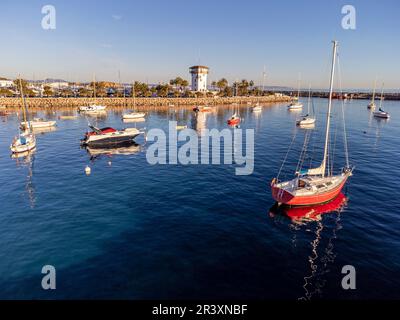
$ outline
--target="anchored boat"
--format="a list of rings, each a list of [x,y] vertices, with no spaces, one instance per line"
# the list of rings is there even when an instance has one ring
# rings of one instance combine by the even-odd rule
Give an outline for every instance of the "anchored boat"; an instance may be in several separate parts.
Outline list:
[[[84,137],[81,141],[81,145],[85,146],[94,147],[102,147],[107,146],[118,145],[133,142],[135,138],[139,135],[144,133],[135,128],[128,128],[120,130],[115,129],[110,127],[107,127],[100,129],[91,125],[88,126],[93,130],[91,132],[87,132]]]
[[[104,112],[106,108],[106,106],[99,105],[93,104],[94,105],[84,106],[80,106],[78,109],[79,112]]]
[[[383,99],[384,101],[383,91],[384,85],[382,85],[382,88],[380,101],[379,110],[373,113],[374,117],[386,119],[389,119],[390,117],[389,113],[383,110]]]
[[[25,121],[21,122],[21,128],[25,129],[29,125],[30,125],[32,129],[40,129],[53,127],[56,125],[56,121],[48,121],[41,118],[34,118],[33,120],[29,122],[29,123]]]
[[[19,79],[20,88],[20,92],[22,103],[23,117],[24,122],[28,125],[23,129],[19,128],[19,136],[15,137],[12,142],[10,146],[10,150],[14,153],[21,153],[33,150],[36,146],[36,138],[33,132],[29,121],[27,117],[27,109],[23,92],[22,81],[23,80]]]
[[[332,200],[339,195],[347,180],[352,174],[353,168],[349,166],[347,151],[347,145],[345,142],[346,158],[346,165],[339,174],[334,175],[328,163],[328,152],[330,132],[330,127],[332,104],[333,85],[337,50],[337,42],[333,41],[333,53],[328,107],[325,136],[325,141],[322,164],[319,167],[298,171],[294,179],[287,181],[280,181],[275,177],[271,182],[271,189],[273,197],[278,203],[293,206],[302,206],[313,205],[328,202]]]
[[[311,96],[311,88],[309,88],[308,107],[308,111],[306,115],[302,116],[302,118],[295,123],[299,126],[312,126],[315,124],[316,118],[315,120],[314,104],[312,104],[313,108],[313,116],[310,115]]]

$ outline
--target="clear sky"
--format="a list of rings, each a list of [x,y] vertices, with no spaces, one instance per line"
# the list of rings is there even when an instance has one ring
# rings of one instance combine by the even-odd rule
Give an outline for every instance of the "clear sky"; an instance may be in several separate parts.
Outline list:
[[[354,88],[371,88],[376,75],[379,82],[385,81],[386,88],[400,89],[400,0],[351,0],[347,1],[325,0],[236,1],[232,0],[163,0],[141,1],[47,0],[1,0],[0,17],[0,30],[3,37],[0,53],[0,76],[15,77],[19,73],[28,79],[61,78],[70,81],[89,81],[95,72],[97,80],[118,81],[118,69],[124,82],[136,80],[158,83],[179,76],[189,79],[188,66],[200,63],[210,67],[210,81],[225,77],[230,81],[245,78],[260,83],[264,64],[267,72],[267,85],[295,86],[300,72],[303,86],[326,87],[328,83],[331,54],[331,39],[339,40],[343,87]],[[41,28],[42,6],[48,4],[54,5],[56,9],[56,30],[45,30]],[[341,25],[342,16],[341,9],[344,4],[352,4],[356,9],[356,30],[344,30]]]

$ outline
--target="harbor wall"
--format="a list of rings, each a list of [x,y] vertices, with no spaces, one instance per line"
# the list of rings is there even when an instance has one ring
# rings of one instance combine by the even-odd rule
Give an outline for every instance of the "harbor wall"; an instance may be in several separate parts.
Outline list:
[[[181,106],[210,105],[219,105],[237,103],[241,104],[246,103],[256,104],[257,102],[262,103],[268,103],[285,102],[291,99],[289,96],[279,96],[269,95],[271,96],[253,97],[229,97],[207,98],[134,98],[62,98],[26,98],[26,103],[28,107],[35,107],[56,109],[60,107],[69,107],[73,108],[93,104],[97,104],[112,107],[132,107],[134,103],[138,106],[170,106],[168,105]],[[20,107],[22,104],[21,98],[14,97],[12,98],[0,98],[0,105],[9,108]]]

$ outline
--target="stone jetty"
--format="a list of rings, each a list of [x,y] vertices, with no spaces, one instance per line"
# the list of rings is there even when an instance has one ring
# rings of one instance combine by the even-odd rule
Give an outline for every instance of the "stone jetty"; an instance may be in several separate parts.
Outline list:
[[[240,97],[196,98],[130,98],[47,98],[26,98],[27,107],[55,109],[68,107],[73,108],[86,105],[97,104],[112,107],[131,107],[135,105],[143,107],[168,106],[174,105],[175,107],[182,106],[211,105],[227,105],[235,103],[242,104],[268,103],[285,102],[291,99],[289,96],[283,95],[268,95],[270,96],[254,97]],[[11,98],[0,98],[0,105],[9,108],[19,108],[22,104],[21,98],[16,97]]]

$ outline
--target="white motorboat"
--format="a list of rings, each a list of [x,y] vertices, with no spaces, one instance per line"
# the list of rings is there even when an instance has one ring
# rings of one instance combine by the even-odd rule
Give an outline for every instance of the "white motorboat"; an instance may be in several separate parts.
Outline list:
[[[130,112],[132,113],[123,114],[122,118],[125,120],[128,119],[140,119],[145,118],[146,114],[143,112]]]
[[[106,106],[99,105],[93,104],[94,105],[84,106],[80,106],[78,109],[79,112],[104,112],[106,108]]]
[[[140,134],[144,133],[135,128],[128,128],[120,130],[115,129],[110,127],[107,127],[100,129],[91,125],[88,126],[93,130],[91,132],[87,132],[81,142],[82,146],[97,147],[125,144],[131,142]]]
[[[382,88],[380,100],[380,103],[378,111],[374,112],[373,113],[374,117],[386,119],[389,119],[390,117],[389,113],[383,110],[383,102],[384,98],[383,93],[384,85],[383,83]]]
[[[39,129],[53,127],[56,125],[56,121],[49,121],[39,118],[35,118],[31,121],[27,122],[28,121],[25,121],[21,122],[21,128],[25,129],[26,127],[27,129],[28,122],[31,127],[33,129]]]

